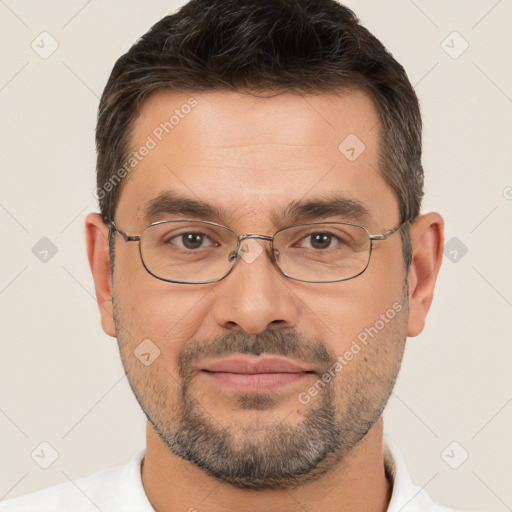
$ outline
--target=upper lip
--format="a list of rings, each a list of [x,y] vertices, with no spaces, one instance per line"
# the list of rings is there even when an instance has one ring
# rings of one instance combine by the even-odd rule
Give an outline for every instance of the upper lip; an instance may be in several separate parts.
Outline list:
[[[222,372],[246,374],[273,373],[290,373],[311,372],[311,369],[286,359],[274,357],[263,357],[256,360],[242,357],[231,357],[225,359],[219,360],[204,364],[200,368],[200,370],[215,372]]]

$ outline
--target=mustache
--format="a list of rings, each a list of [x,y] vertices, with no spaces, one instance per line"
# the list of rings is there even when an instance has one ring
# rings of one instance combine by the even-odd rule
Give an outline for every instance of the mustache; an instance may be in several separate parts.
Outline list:
[[[228,333],[208,340],[198,341],[188,345],[180,352],[177,361],[177,368],[180,376],[184,379],[190,376],[198,362],[207,358],[218,358],[241,354],[257,356],[265,354],[287,357],[309,364],[320,371],[333,365],[337,358],[327,349],[326,345],[322,339],[316,338],[307,340],[297,332],[291,331],[275,331],[269,330],[252,336],[238,331]]]

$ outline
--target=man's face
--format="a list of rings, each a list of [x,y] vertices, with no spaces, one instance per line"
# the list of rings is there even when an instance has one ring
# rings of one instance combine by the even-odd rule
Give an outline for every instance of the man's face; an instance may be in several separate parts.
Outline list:
[[[375,242],[369,267],[362,275],[347,281],[324,284],[295,281],[282,275],[269,258],[269,242],[252,240],[246,245],[251,258],[240,258],[232,272],[220,282],[199,285],[168,283],[152,277],[142,266],[137,243],[125,243],[117,234],[113,288],[115,324],[122,359],[132,388],[153,427],[170,450],[214,476],[241,487],[263,488],[291,486],[324,473],[342,459],[377,421],[390,394],[403,353],[407,321],[407,297],[400,236],[396,234],[384,242]],[[281,95],[264,100],[232,92],[184,94],[161,92],[148,99],[133,127],[132,148],[144,146],[150,137],[157,143],[130,174],[122,190],[115,220],[117,227],[131,235],[139,234],[153,221],[172,219],[211,220],[229,227],[238,233],[270,235],[291,223],[332,221],[361,223],[372,234],[379,234],[399,224],[398,205],[394,194],[378,172],[378,115],[369,97],[360,91],[342,95],[305,96]],[[364,220],[346,212],[292,219],[281,215],[291,203],[330,200],[333,196],[359,203],[368,211]],[[144,217],[149,202],[166,193],[202,201],[224,212],[220,218],[160,211],[151,219]],[[156,129],[192,97],[198,101],[168,132]],[[133,354],[145,339],[161,353],[147,366]]]

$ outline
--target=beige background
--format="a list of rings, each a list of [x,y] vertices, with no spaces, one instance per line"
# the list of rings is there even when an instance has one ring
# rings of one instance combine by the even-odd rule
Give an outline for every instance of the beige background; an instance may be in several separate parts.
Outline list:
[[[130,391],[119,362],[116,343],[102,332],[85,254],[83,223],[86,213],[97,208],[93,195],[95,158],[93,134],[98,100],[115,60],[157,20],[176,9],[183,2],[98,0],[28,2],[1,0],[0,5],[1,66],[0,70],[1,158],[0,221],[3,229],[0,262],[1,351],[0,356],[0,498],[13,496],[125,462],[144,442],[144,418]],[[512,407],[511,347],[512,289],[512,171],[512,74],[510,65],[512,4],[509,0],[419,0],[353,1],[347,3],[405,67],[420,97],[424,118],[424,160],[427,194],[423,209],[442,211],[447,223],[447,241],[456,237],[447,251],[428,325],[421,337],[409,341],[402,374],[385,416],[387,430],[404,453],[414,480],[440,502],[468,510],[512,511],[510,476]],[[57,51],[44,60],[30,46],[44,30],[59,43]],[[30,456],[46,440],[58,453],[58,459],[45,471]],[[43,236],[51,240],[58,252],[44,263],[31,250]],[[466,450],[470,457],[457,469],[451,469],[463,459]],[[469,48],[455,59],[466,40]]]

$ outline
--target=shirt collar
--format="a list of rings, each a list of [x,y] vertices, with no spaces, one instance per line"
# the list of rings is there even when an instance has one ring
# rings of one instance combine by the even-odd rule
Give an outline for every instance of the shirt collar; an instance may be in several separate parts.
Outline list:
[[[386,476],[390,479],[392,487],[392,494],[390,502],[388,506],[387,512],[450,512],[450,510],[444,507],[436,506],[425,491],[413,483],[404,460],[397,446],[389,435],[385,434],[383,438],[383,453]],[[131,490],[138,499],[142,499],[144,507],[141,510],[153,511],[142,484],[141,471],[141,464],[145,454],[145,450],[140,450],[132,459],[132,464],[125,470],[130,474],[125,474],[128,480],[132,481],[134,485]]]
[[[398,448],[390,436],[385,434],[383,438],[383,450],[385,471],[392,484],[392,494],[390,502],[388,506],[387,512],[449,512],[450,509],[436,505],[430,498],[424,489],[417,486],[413,483],[404,460]]]

